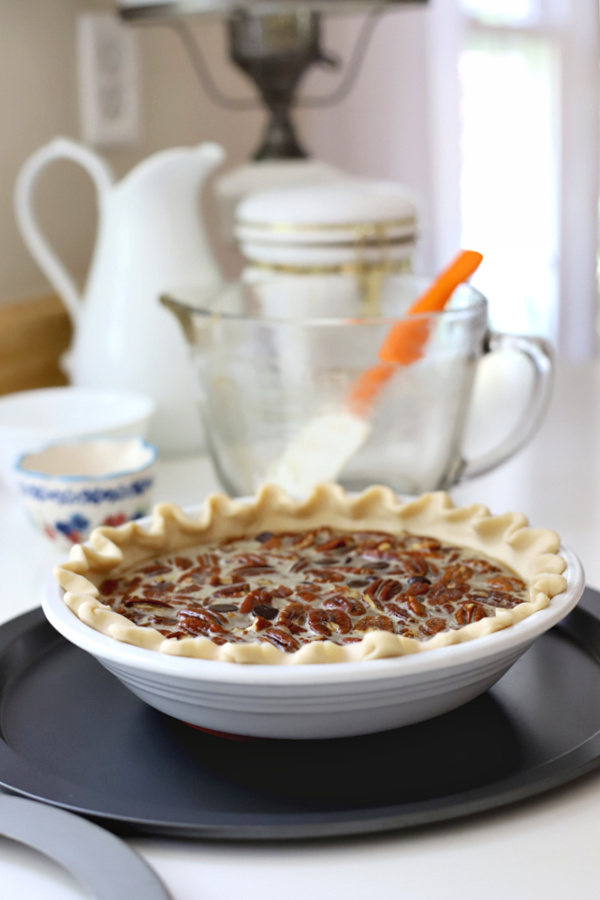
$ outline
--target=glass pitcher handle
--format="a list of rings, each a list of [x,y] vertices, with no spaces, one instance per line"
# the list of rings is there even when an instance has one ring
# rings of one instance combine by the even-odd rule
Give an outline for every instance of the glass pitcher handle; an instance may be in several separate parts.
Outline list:
[[[549,343],[540,338],[502,333],[490,332],[486,338],[485,353],[512,351],[525,356],[533,368],[534,378],[529,399],[516,425],[497,447],[465,463],[457,481],[461,482],[485,474],[503,463],[523,448],[535,434],[544,418],[552,392],[554,369],[553,351]]]

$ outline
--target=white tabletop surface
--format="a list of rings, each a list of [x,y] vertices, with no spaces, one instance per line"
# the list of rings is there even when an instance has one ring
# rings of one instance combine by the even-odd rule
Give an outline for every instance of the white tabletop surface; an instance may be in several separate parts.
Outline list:
[[[599,894],[600,866],[600,771],[542,797],[489,814],[427,829],[332,841],[252,843],[140,838],[129,842],[157,872],[175,900],[221,900],[237,896],[249,900],[283,896],[288,900],[344,896],[345,900],[372,897],[384,900],[502,900],[538,896],[547,900],[596,898]],[[514,510],[526,513],[532,524],[554,528],[583,561],[589,585],[600,588],[600,451],[600,368],[595,365],[561,367],[549,413],[538,435],[518,457],[495,472],[452,491],[456,503],[483,502],[495,512]],[[39,605],[42,584],[56,557],[52,546],[34,533],[14,499],[0,489],[0,566],[3,586],[0,596],[0,622]],[[49,900],[89,896],[56,866],[30,850],[0,838],[0,895],[8,897],[42,897]],[[206,458],[161,462],[158,473],[156,499],[195,505],[218,486]],[[502,424],[494,409],[488,407],[489,427]],[[377,768],[366,764],[364,775],[377,776]]]

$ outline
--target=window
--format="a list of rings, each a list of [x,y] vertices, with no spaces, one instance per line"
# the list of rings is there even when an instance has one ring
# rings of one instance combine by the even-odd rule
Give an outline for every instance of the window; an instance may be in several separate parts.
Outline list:
[[[551,39],[543,35],[503,31],[496,33],[475,29],[469,31],[460,58],[462,140],[461,171],[462,246],[481,248],[486,258],[479,285],[490,299],[494,328],[553,336],[556,329],[558,292],[559,197],[559,162],[558,158],[556,50]]]
[[[461,135],[461,244],[482,250],[486,261],[474,283],[489,297],[492,325],[498,329],[539,334],[551,338],[568,357],[587,357],[594,351],[597,298],[595,259],[597,250],[598,144],[598,107],[597,6],[583,0],[460,0],[465,25],[459,56]]]

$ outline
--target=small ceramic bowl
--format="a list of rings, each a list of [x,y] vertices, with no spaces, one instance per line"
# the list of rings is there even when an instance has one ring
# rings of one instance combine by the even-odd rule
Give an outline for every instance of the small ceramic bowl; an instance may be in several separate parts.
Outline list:
[[[18,461],[15,468],[18,491],[28,514],[35,527],[53,541],[59,549],[68,549],[74,544],[85,540],[91,530],[101,524],[115,526],[147,514],[151,506],[154,480],[153,469],[157,454],[156,448],[139,437],[127,438],[111,438],[56,444],[37,452],[23,455]]]
[[[143,393],[70,386],[65,386],[18,392],[0,397],[0,477],[5,485],[14,490],[14,467],[17,460],[24,454],[60,441],[77,440],[94,436],[112,437],[138,435],[145,438],[155,407],[153,399]]]

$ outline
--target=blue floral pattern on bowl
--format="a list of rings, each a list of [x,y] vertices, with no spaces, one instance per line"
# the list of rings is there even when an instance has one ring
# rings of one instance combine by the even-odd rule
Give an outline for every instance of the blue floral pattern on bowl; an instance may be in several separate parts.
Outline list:
[[[66,505],[81,504],[98,504],[106,502],[111,503],[131,497],[142,495],[153,485],[153,479],[145,478],[128,484],[124,484],[114,488],[104,488],[84,489],[77,491],[70,488],[62,490],[44,487],[36,484],[20,483],[19,487],[22,494],[40,502],[52,501],[52,502]]]
[[[73,544],[78,543],[85,539],[92,527],[99,525],[116,527],[130,520],[141,518],[146,515],[147,509],[139,509],[132,515],[120,513],[111,514],[98,523],[94,523],[80,513],[74,513],[65,521],[56,521],[51,525],[47,523],[43,526],[44,533],[52,540],[56,540],[61,535]]]
[[[136,436],[120,438],[95,438],[88,440],[57,444],[24,456],[16,467],[17,482],[24,507],[35,527],[46,535],[58,549],[67,550],[76,544],[87,540],[91,531],[100,525],[117,526],[147,514],[151,508],[156,448]],[[94,474],[84,474],[89,463]]]

